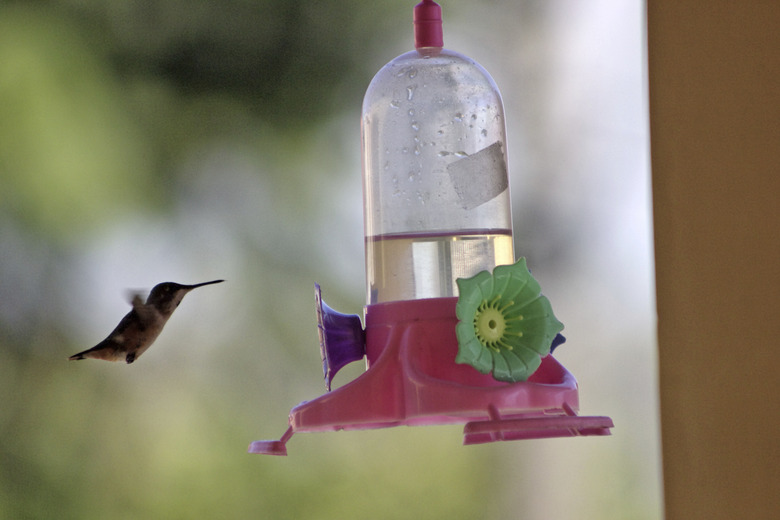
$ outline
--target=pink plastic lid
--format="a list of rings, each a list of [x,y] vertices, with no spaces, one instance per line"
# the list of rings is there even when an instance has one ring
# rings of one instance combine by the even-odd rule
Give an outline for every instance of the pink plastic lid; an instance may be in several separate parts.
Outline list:
[[[414,23],[415,49],[427,48],[443,48],[443,37],[441,8],[437,3],[432,0],[424,0],[414,7],[414,13],[413,17]]]

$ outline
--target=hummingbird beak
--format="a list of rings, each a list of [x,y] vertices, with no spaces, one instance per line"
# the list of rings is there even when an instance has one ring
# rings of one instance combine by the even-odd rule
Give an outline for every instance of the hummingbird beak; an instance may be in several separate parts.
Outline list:
[[[186,290],[191,290],[202,286],[214,284],[224,282],[224,280],[220,279],[221,280],[216,280],[190,285],[185,285],[184,288],[188,289]]]

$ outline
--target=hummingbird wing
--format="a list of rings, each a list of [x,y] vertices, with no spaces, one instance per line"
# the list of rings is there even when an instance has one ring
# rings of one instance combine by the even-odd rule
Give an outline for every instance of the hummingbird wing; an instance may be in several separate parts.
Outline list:
[[[133,310],[125,316],[115,330],[125,329],[131,325],[135,325],[139,331],[144,331],[148,326],[156,321],[156,316],[157,312],[152,305],[146,305],[143,300],[140,294],[136,293],[131,302]]]
[[[135,307],[144,303],[144,295],[149,293],[142,290],[127,290],[124,292],[126,301],[132,305],[135,309]]]

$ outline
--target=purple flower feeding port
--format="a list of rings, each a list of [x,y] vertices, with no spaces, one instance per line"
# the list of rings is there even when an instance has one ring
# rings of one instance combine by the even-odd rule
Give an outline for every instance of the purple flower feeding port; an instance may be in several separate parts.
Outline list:
[[[331,383],[333,378],[339,370],[351,362],[363,359],[365,352],[365,336],[359,316],[339,313],[328,306],[322,299],[320,285],[315,283],[315,297],[319,343],[327,391],[331,391]]]
[[[562,334],[558,333],[551,343],[550,351],[551,355],[555,350],[555,349],[561,345],[566,342],[566,338]]]

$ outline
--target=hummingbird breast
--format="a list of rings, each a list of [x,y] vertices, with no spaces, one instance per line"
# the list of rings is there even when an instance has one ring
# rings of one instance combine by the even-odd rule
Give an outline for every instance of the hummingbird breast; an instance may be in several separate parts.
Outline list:
[[[108,349],[113,350],[113,356],[118,360],[123,360],[132,353],[131,359],[136,359],[146,350],[150,347],[160,334],[167,320],[157,309],[149,305],[143,305],[132,310],[125,316],[115,330],[103,342]]]
[[[145,318],[139,321],[125,335],[128,349],[138,351],[136,357],[149,347],[157,339],[168,319],[161,314],[153,307]]]

